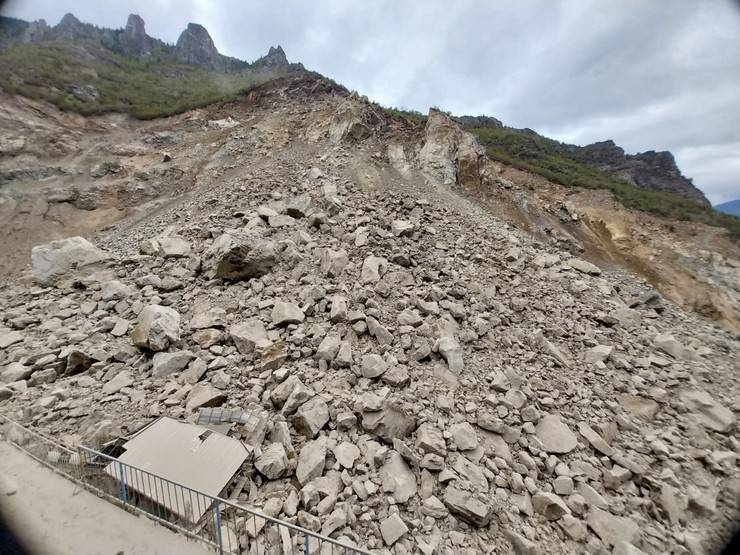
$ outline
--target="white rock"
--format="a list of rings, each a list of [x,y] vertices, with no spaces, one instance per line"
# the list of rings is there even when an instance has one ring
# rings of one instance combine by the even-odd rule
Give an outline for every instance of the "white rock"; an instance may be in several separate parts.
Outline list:
[[[244,232],[226,232],[219,236],[203,253],[202,266],[208,277],[213,278],[220,278],[233,281],[246,280],[262,276],[270,272],[277,261],[277,251],[274,243]]]
[[[257,347],[264,349],[268,348],[272,343],[269,339],[263,323],[258,318],[252,318],[242,322],[232,325],[229,329],[229,334],[239,352],[243,354],[250,354],[254,352]]]
[[[275,442],[265,448],[255,461],[254,465],[257,470],[268,479],[273,480],[282,476],[288,466],[288,458],[283,444]]]
[[[335,447],[333,451],[337,462],[343,467],[348,469],[352,468],[356,459],[360,456],[360,449],[352,443],[345,441]]]
[[[452,435],[454,441],[459,450],[465,451],[477,448],[478,444],[478,439],[474,428],[467,422],[457,423],[450,428],[450,432]]]
[[[408,528],[397,512],[393,513],[380,523],[381,534],[386,545],[391,546],[408,532]]]
[[[322,436],[315,440],[307,442],[300,451],[296,471],[296,477],[301,485],[305,485],[312,480],[322,475],[324,470],[327,448],[327,438]]]
[[[546,452],[550,453],[561,454],[569,453],[575,449],[577,445],[577,437],[560,418],[558,414],[547,414],[536,424],[536,434]]]
[[[35,279],[43,285],[51,285],[67,274],[102,262],[109,259],[110,255],[97,247],[82,237],[76,236],[33,247],[32,252],[32,272]]]
[[[126,387],[133,385],[134,381],[133,377],[129,371],[122,371],[117,374],[109,381],[103,385],[103,392],[108,395],[115,393]]]
[[[174,352],[161,352],[155,353],[153,359],[152,378],[161,378],[173,373],[182,371],[189,363],[195,357],[193,353],[189,351],[178,351]]]
[[[159,254],[165,258],[183,258],[189,256],[191,251],[191,246],[189,242],[181,237],[170,236],[157,239],[158,249]]]
[[[180,315],[172,308],[156,305],[147,305],[139,314],[137,323],[132,331],[131,337],[135,345],[155,351],[163,351],[172,343],[179,341],[180,337]]]
[[[300,307],[292,303],[282,302],[277,302],[274,306],[271,315],[272,322],[278,326],[283,326],[291,324],[299,324],[305,320],[305,314],[300,308]]]
[[[376,354],[366,354],[368,355],[363,355],[361,363],[361,375],[367,378],[376,378],[382,375],[387,369],[387,364],[381,356]]]

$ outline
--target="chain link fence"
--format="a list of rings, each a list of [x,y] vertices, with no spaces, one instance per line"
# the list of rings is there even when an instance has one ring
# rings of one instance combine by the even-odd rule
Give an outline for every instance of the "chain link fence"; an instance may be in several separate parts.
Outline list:
[[[118,460],[114,457],[84,446],[71,449],[1,414],[0,421],[5,439],[44,465],[128,510],[141,513],[165,526],[198,540],[219,554],[240,555],[291,555],[295,554],[316,555],[371,555],[367,551],[341,543],[333,539],[237,504],[232,501],[206,494]]]

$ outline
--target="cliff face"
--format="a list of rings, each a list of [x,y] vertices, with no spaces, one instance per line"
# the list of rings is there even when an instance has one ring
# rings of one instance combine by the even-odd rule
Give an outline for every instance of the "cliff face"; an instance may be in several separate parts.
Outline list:
[[[672,192],[701,203],[709,205],[708,201],[701,190],[696,187],[689,178],[682,175],[671,152],[665,151],[649,151],[633,155],[625,154],[624,150],[612,141],[608,140],[583,147],[575,147],[575,152],[588,164],[605,171],[635,186],[662,191]]]
[[[201,25],[194,23],[189,23],[187,27],[182,33],[179,38],[176,45],[178,59],[184,62],[210,68],[216,67],[219,61],[220,55],[213,42],[207,30]]]

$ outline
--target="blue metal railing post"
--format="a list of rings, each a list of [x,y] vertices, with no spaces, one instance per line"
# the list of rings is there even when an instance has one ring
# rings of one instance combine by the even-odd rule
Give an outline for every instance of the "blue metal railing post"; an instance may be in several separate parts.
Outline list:
[[[306,534],[304,534],[304,555],[309,555],[310,552],[309,547],[309,536]]]
[[[221,522],[220,505],[218,501],[215,501],[213,506],[215,527],[216,529],[216,536],[220,555],[223,555],[223,547],[221,526]]]
[[[123,469],[123,465],[119,460],[118,467],[120,476],[119,487],[119,496],[122,502],[126,504],[127,502],[126,484]]]

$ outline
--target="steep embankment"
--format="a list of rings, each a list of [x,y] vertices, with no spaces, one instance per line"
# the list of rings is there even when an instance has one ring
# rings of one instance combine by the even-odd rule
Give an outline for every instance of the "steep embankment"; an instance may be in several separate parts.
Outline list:
[[[531,224],[553,217],[514,175],[486,158],[482,147],[442,114],[433,112],[424,128],[390,118],[373,106],[325,82],[301,77],[262,87],[241,100],[158,122],[158,132],[177,133],[167,150],[193,181],[193,191],[134,221],[124,219],[93,237],[105,253],[77,244],[97,265],[54,276],[60,265],[38,263],[46,288],[11,282],[0,289],[2,311],[0,408],[68,442],[97,443],[131,431],[160,415],[192,419],[200,406],[223,404],[248,410],[255,418],[230,432],[254,448],[254,457],[241,471],[240,501],[292,522],[368,548],[402,553],[515,552],[520,554],[710,552],[728,535],[740,490],[736,435],[738,338],[664,300],[641,280],[616,267],[598,267],[572,254],[566,225],[546,231]],[[270,527],[252,532],[226,523],[225,533],[237,535],[246,550],[276,548],[281,540]],[[496,215],[507,206],[535,235]],[[132,128],[131,144],[142,144],[155,128]],[[120,158],[124,167],[137,157]]]

